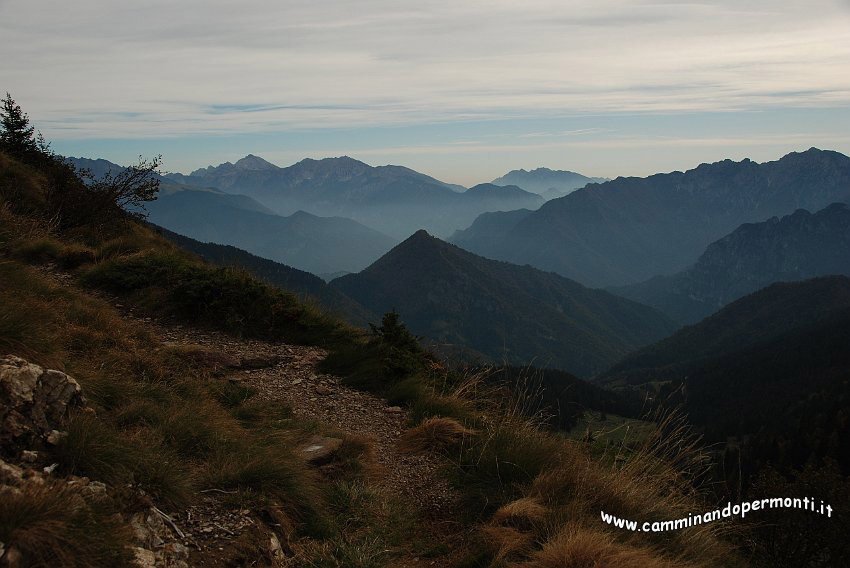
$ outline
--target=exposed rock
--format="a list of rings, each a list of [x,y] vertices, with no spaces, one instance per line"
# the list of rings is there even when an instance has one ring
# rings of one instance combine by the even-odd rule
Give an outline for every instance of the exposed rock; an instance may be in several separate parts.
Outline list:
[[[23,556],[17,549],[12,546],[8,546],[0,559],[0,566],[7,568],[16,568],[25,566]]]
[[[271,533],[269,544],[269,552],[272,557],[278,560],[282,560],[285,556],[280,542],[276,534]]]
[[[397,406],[391,406],[384,408],[385,413],[398,414],[403,412],[403,411],[401,407]]]
[[[21,454],[21,458],[23,462],[33,463],[38,460],[38,452],[30,450],[24,450]]]
[[[341,446],[343,441],[338,438],[332,438],[315,435],[310,438],[305,445],[300,448],[300,453],[306,459],[308,463],[315,465],[320,465],[329,461]]]
[[[46,436],[46,442],[52,445],[58,445],[69,433],[56,430],[51,430]]]
[[[141,568],[156,568],[156,555],[150,550],[139,547],[134,547],[133,549],[135,565]]]
[[[332,390],[326,386],[324,385],[318,385],[315,389],[316,394],[323,395],[321,396],[326,396],[332,394]]]
[[[28,445],[55,432],[53,428],[67,413],[70,407],[81,406],[85,403],[79,384],[66,374],[56,370],[46,370],[21,358],[11,355],[0,359],[0,446],[10,448],[14,446]],[[59,440],[54,433],[54,441]]]

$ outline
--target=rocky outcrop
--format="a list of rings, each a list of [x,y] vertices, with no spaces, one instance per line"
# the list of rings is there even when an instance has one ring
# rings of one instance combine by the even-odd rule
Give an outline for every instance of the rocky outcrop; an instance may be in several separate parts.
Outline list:
[[[85,401],[79,384],[70,376],[57,370],[47,369],[10,354],[0,360],[0,449],[17,453],[17,449],[43,440],[54,444],[62,435],[54,429],[66,415],[70,408],[84,405]]]

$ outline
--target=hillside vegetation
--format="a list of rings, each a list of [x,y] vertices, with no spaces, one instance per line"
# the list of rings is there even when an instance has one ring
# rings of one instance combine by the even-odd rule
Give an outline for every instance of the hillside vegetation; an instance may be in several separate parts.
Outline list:
[[[850,506],[850,452],[847,410],[850,397],[848,374],[850,363],[850,278],[835,276],[790,283],[778,283],[733,302],[714,315],[628,357],[600,379],[604,382],[642,393],[649,398],[678,404],[715,452],[715,479],[732,495],[745,499],[800,492],[817,496],[837,509]],[[850,549],[844,536],[849,528],[846,519],[772,514],[757,523],[751,544],[766,566],[817,566],[807,553],[813,550],[827,559],[824,565],[846,565],[850,560]]]
[[[236,268],[215,267],[173,245],[123,212],[109,186],[86,186],[69,167],[42,150],[0,154],[0,338],[2,350],[75,376],[88,400],[86,408],[72,410],[57,426],[68,433],[54,446],[38,447],[41,463],[58,463],[44,489],[18,493],[0,511],[0,541],[29,565],[112,566],[126,564],[133,533],[128,522],[139,511],[177,512],[209,502],[250,519],[213,557],[191,552],[198,565],[283,565],[329,567],[397,566],[422,556],[435,565],[554,567],[559,566],[723,566],[733,562],[729,546],[719,538],[721,522],[670,533],[629,533],[600,522],[600,509],[631,519],[663,520],[680,518],[708,506],[692,484],[699,455],[681,451],[683,439],[658,433],[642,443],[623,444],[616,455],[593,456],[582,444],[540,428],[510,393],[488,389],[474,377],[449,372],[424,351],[392,313],[368,334],[352,328],[295,296]],[[386,509],[371,496],[367,441],[338,434],[343,440],[331,468],[311,468],[295,449],[311,436],[328,432],[326,426],[294,418],[289,408],[268,402],[236,383],[216,378],[227,364],[214,349],[171,344],[158,334],[156,320],[265,341],[269,345],[315,345],[331,351],[320,371],[341,376],[350,385],[377,393],[409,410],[406,448],[439,456],[445,474],[466,505],[450,518],[462,543],[449,550],[423,545],[418,537],[440,523],[419,518],[417,508]],[[52,485],[67,482],[69,492],[80,475],[102,483],[113,509],[87,509]],[[4,446],[1,457],[27,469],[22,447]],[[69,534],[78,535],[73,547],[65,544]],[[128,318],[126,309],[145,317]]]
[[[604,382],[624,381],[629,383],[642,382],[648,379],[664,380],[686,376],[689,371],[706,360],[725,356],[758,344],[771,341],[789,332],[827,320],[834,314],[850,308],[850,278],[839,276],[828,276],[800,282],[777,283],[734,302],[697,324],[683,328],[668,338],[634,352],[615,365],[599,379]]]
[[[245,269],[260,279],[297,294],[310,301],[314,301],[349,322],[360,327],[366,328],[368,323],[377,320],[376,316],[317,276],[295,268],[257,256],[233,246],[203,242],[154,226],[155,231],[184,250],[191,252],[216,265]]]

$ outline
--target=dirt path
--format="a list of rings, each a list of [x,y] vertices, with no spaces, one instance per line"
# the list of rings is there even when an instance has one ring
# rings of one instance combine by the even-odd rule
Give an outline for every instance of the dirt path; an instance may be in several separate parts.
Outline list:
[[[397,496],[416,510],[418,538],[430,538],[447,543],[456,542],[463,538],[462,529],[455,521],[459,498],[439,472],[441,465],[437,457],[426,455],[409,455],[398,451],[397,442],[408,422],[407,412],[397,407],[389,407],[385,401],[373,395],[343,386],[338,377],[317,373],[316,366],[327,354],[320,348],[250,340],[241,340],[216,332],[204,332],[174,324],[161,324],[144,317],[144,323],[152,327],[164,344],[201,346],[240,361],[252,360],[261,368],[235,371],[221,379],[236,381],[257,390],[256,397],[268,401],[279,401],[291,407],[296,416],[315,421],[345,433],[364,438],[372,450],[373,467],[368,468],[367,481],[379,494]],[[421,559],[411,556],[392,560],[391,566],[425,566],[446,567],[454,565],[453,558]],[[206,536],[234,537],[214,527]],[[220,543],[214,539],[208,546],[214,548]],[[196,517],[203,518],[203,511],[196,511]]]
[[[134,309],[107,294],[85,290],[89,294],[102,298],[118,309],[126,320],[151,330],[164,345],[200,346],[242,362],[254,360],[257,368],[233,371],[219,380],[235,380],[256,390],[255,396],[267,401],[279,401],[289,406],[296,416],[317,422],[347,434],[362,437],[370,444],[372,461],[366,479],[377,494],[394,497],[409,505],[416,520],[411,538],[444,544],[450,552],[436,558],[418,558],[414,552],[393,558],[385,565],[402,568],[424,567],[450,568],[462,557],[466,531],[456,520],[459,503],[458,496],[439,473],[441,462],[433,455],[407,455],[398,450],[397,442],[408,422],[408,413],[373,395],[343,386],[337,376],[318,374],[315,366],[328,354],[320,348],[250,340],[240,340],[222,333],[207,331],[138,315]],[[185,510],[169,512],[171,527],[161,526],[161,534],[173,534],[180,530],[184,535],[172,544],[183,545],[191,551],[189,566],[244,565],[230,555],[235,541],[260,523],[256,512],[227,505],[226,496],[209,489],[197,503]],[[61,286],[77,287],[72,277],[52,267],[43,267],[43,272]]]

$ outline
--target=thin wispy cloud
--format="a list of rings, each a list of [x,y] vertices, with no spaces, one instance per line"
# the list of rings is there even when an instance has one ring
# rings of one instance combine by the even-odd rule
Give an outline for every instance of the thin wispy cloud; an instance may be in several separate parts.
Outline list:
[[[609,0],[576,0],[391,2],[375,0],[209,2],[205,0],[126,2],[82,0],[74,2],[7,0],[0,2],[0,85],[22,102],[47,135],[62,139],[139,138],[289,132],[317,129],[396,127],[458,122],[557,119],[580,115],[733,112],[770,108],[816,108],[850,106],[850,3],[834,0],[737,2],[722,0],[709,3]]]

